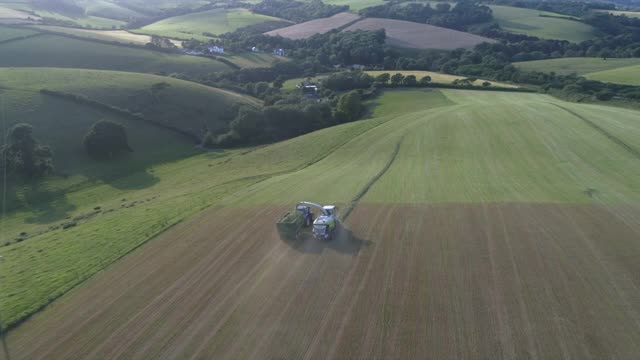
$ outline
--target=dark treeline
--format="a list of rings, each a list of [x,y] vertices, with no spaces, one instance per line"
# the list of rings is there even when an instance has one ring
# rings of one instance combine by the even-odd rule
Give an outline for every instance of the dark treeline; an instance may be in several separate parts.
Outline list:
[[[489,22],[493,19],[492,12],[490,8],[470,0],[463,0],[452,6],[447,3],[438,3],[433,9],[429,3],[425,4],[415,3],[389,3],[382,5],[366,8],[360,11],[361,15],[367,17],[388,18],[423,23],[460,30],[465,30],[470,25]]]
[[[323,4],[322,0],[313,0],[309,2],[304,2],[292,0],[263,0],[263,1],[250,7],[250,10],[262,14],[281,18],[295,22],[303,22],[314,19],[328,17],[349,10],[349,6],[340,6]]]

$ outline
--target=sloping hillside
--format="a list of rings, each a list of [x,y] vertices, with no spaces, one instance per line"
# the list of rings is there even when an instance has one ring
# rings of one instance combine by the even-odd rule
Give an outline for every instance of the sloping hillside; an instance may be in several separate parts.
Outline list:
[[[8,270],[18,275],[0,291],[2,318],[16,319],[14,313],[37,308],[39,296],[72,286],[168,226],[209,205],[216,205],[144,245],[8,334],[7,343],[13,359],[44,357],[51,359],[86,358],[96,354],[110,358],[251,358],[322,359],[419,358],[426,354],[436,358],[525,358],[533,354],[545,360],[586,353],[595,358],[633,359],[640,350],[640,329],[634,316],[640,310],[637,259],[640,254],[640,157],[638,111],[563,102],[546,95],[427,89],[399,97],[380,97],[380,106],[404,111],[379,110],[376,118],[338,126],[252,151],[211,154],[154,168],[160,182],[125,197],[145,200],[130,208],[120,206],[120,196],[101,200],[105,208],[119,208],[67,230],[54,230],[0,250]],[[325,243],[303,233],[299,240],[280,238],[273,223],[301,199],[353,209],[335,239]]]
[[[212,37],[224,33],[233,31],[239,28],[271,21],[283,21],[277,18],[254,13],[242,8],[232,9],[220,8],[167,18],[133,31],[139,33],[153,35],[158,35],[171,38],[188,40],[192,38],[206,41]]]
[[[493,16],[499,25],[506,31],[534,36],[545,39],[556,39],[565,40],[573,42],[579,42],[591,39],[596,36],[596,30],[591,26],[575,20],[570,19],[568,16],[538,10],[505,6],[497,6],[491,5]]]
[[[70,69],[48,68],[0,68],[0,77],[3,87],[15,90],[34,91],[44,89],[83,96],[101,103],[111,105],[141,115],[148,120],[180,129],[200,136],[205,128],[218,130],[225,127],[233,118],[235,105],[243,104],[250,105],[259,105],[257,101],[247,97],[223,90],[213,88],[181,80],[153,75],[122,72]]]
[[[327,18],[317,19],[267,32],[264,35],[276,36],[280,36],[291,39],[302,39],[310,37],[316,34],[322,34],[335,29],[340,28],[358,20],[360,16],[350,13],[343,12]]]
[[[208,74],[214,72],[231,70],[230,66],[214,60],[200,57],[166,53],[130,47],[111,45],[53,35],[44,35],[0,45],[0,67],[59,67],[126,71],[167,74],[181,73],[193,76]]]
[[[460,48],[470,48],[483,42],[495,42],[495,40],[480,36],[445,28],[430,25],[398,20],[373,18],[366,18],[346,28],[342,31],[365,30],[373,30],[384,29],[387,37],[387,43],[392,46],[422,49],[441,49],[450,50]]]

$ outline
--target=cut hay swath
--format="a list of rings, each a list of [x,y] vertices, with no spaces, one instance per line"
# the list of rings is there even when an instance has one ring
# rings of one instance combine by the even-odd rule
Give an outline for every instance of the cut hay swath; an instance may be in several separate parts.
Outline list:
[[[205,207],[207,198],[216,206],[158,236],[9,333],[7,340],[12,359],[45,358],[247,358],[323,359],[418,358],[451,359],[486,358],[604,358],[634,359],[640,351],[640,287],[640,242],[640,156],[640,128],[638,111],[562,102],[547,95],[450,90],[388,92],[377,100],[381,106],[405,111],[379,111],[380,117],[326,129],[298,138],[224,158],[213,156],[153,168],[162,181],[142,194],[163,189],[160,200],[108,214],[72,229],[43,235],[0,251],[9,272],[18,275],[0,293],[2,304],[15,306],[26,290],[44,289],[47,283],[26,275],[65,253],[68,265],[37,272],[43,277],[71,276],[78,265],[88,266],[92,255],[135,240],[107,226],[122,223],[118,230],[138,236],[152,213],[174,221],[181,210]],[[300,199],[345,206],[368,186],[337,239],[328,243],[307,239],[292,244],[280,239],[274,222]],[[82,255],[78,250],[82,244],[91,244]]]

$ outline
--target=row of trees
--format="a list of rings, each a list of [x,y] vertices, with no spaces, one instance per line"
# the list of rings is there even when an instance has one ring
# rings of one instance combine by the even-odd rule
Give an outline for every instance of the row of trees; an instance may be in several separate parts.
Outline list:
[[[303,22],[314,19],[328,17],[349,10],[349,6],[345,5],[344,6],[330,5],[323,3],[322,0],[312,0],[308,2],[304,2],[292,0],[263,0],[263,1],[250,7],[250,10],[262,14],[281,18],[296,22]]]
[[[290,138],[331,126],[356,120],[361,116],[364,110],[362,91],[351,91],[338,95],[332,91],[325,92],[322,98],[307,98],[300,94],[293,94],[281,92],[276,88],[272,88],[268,95],[265,95],[265,106],[259,109],[251,107],[244,107],[240,108],[236,117],[230,124],[228,130],[218,134],[210,133],[206,134],[203,144],[207,147],[249,145],[272,142]]]
[[[493,19],[492,12],[490,8],[471,0],[463,0],[457,2],[453,7],[447,3],[437,3],[434,9],[429,3],[424,4],[416,3],[387,3],[382,5],[366,8],[360,11],[360,14],[366,17],[374,17],[396,19],[430,24],[460,30],[464,30],[470,25],[489,22]]]
[[[46,176],[54,171],[54,153],[48,145],[41,144],[33,137],[33,127],[25,122],[14,125],[10,130],[5,143],[0,149],[0,167],[9,175],[20,176],[28,179]],[[98,160],[111,160],[126,152],[133,151],[128,144],[126,133],[123,125],[115,122],[102,120],[92,125],[88,132],[83,139],[83,144],[89,156]]]

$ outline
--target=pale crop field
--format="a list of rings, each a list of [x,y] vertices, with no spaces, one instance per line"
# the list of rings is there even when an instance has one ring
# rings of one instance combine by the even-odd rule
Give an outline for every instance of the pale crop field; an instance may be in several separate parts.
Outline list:
[[[637,287],[640,226],[640,128],[637,111],[593,105],[567,103],[545,95],[452,90],[386,91],[376,102],[372,119],[337,126],[257,149],[214,152],[147,168],[158,180],[144,189],[116,189],[100,182],[66,194],[69,201],[91,209],[97,194],[104,209],[118,209],[89,219],[68,230],[53,230],[0,250],[8,271],[18,276],[0,284],[3,319],[15,319],[38,308],[52,294],[57,296],[175,223],[183,221],[114,264],[9,333],[6,342],[13,358],[84,358],[99,354],[104,357],[237,358],[523,358],[532,353],[541,358],[578,357],[586,351],[593,357],[633,358],[640,350],[640,328],[636,320],[640,295]],[[301,199],[353,209],[337,239],[322,243],[306,236],[296,242],[279,238],[273,222]],[[9,229],[19,229],[18,220],[11,220]],[[123,186],[137,174],[121,179]]]
[[[434,72],[428,71],[410,71],[403,70],[399,71],[365,71],[369,74],[374,77],[384,73],[389,73],[391,76],[397,73],[401,73],[403,76],[407,76],[411,75],[415,76],[418,81],[425,76],[430,76],[433,83],[450,84],[454,81],[464,79],[465,77]],[[491,86],[505,88],[517,88],[518,86],[510,84],[491,81],[490,80]],[[478,79],[473,82],[473,86],[482,86],[483,81],[484,82],[488,80]]]

